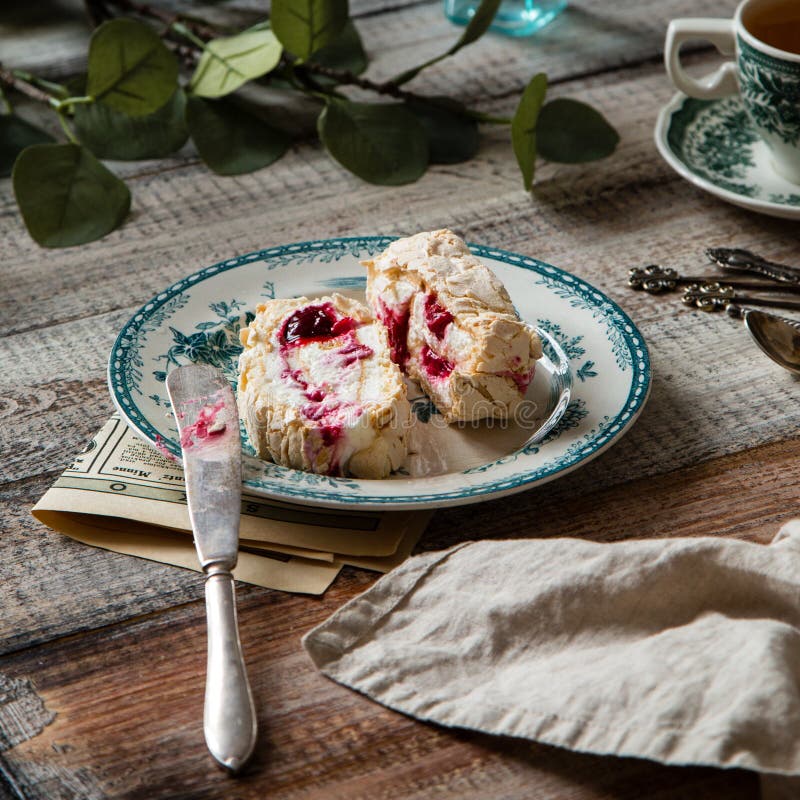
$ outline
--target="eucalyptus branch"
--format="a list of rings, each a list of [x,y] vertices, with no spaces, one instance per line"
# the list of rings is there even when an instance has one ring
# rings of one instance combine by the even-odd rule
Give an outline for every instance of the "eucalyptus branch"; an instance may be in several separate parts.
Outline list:
[[[11,88],[38,102],[46,104],[56,112],[61,127],[69,141],[74,144],[79,143],[68,122],[66,115],[71,109],[74,104],[86,104],[94,102],[94,98],[86,97],[63,98],[54,94],[69,94],[64,87],[38,78],[22,70],[9,70],[0,63],[0,85]]]
[[[166,157],[179,151],[190,138],[203,163],[219,175],[239,175],[268,166],[286,153],[293,139],[285,126],[274,124],[274,111],[235,92],[249,82],[287,88],[320,102],[316,122],[316,135],[333,159],[361,179],[377,185],[396,186],[418,180],[431,164],[450,164],[471,160],[479,150],[479,123],[511,126],[511,143],[527,190],[532,186],[537,153],[561,163],[583,162],[610,155],[620,137],[597,110],[566,97],[545,103],[546,75],[535,75],[523,93],[512,120],[470,108],[447,96],[429,96],[406,90],[403,86],[421,71],[477,40],[488,28],[501,0],[483,0],[462,35],[445,53],[385,81],[362,77],[368,58],[358,30],[347,14],[347,0],[273,0],[271,21],[239,30],[158,6],[155,0],[83,0],[88,18],[94,24],[84,88],[72,96],[67,86],[0,65],[0,137],[0,176],[11,175],[18,205],[31,236],[45,247],[71,246],[99,239],[122,224],[130,208],[130,193],[124,182],[101,163],[101,159],[136,160]],[[11,89],[54,110],[69,144],[55,142],[50,134],[14,113],[3,92]],[[400,102],[357,102],[346,95],[348,86]],[[182,81],[176,57],[194,73],[188,83]],[[80,192],[52,192],[52,185],[80,186]],[[302,4],[321,9],[320,14],[297,14]],[[128,56],[133,48],[142,56],[133,64]]]
[[[304,70],[298,65],[290,63],[284,59],[287,69],[288,74],[292,76],[291,81],[297,90],[321,100],[326,103],[329,97],[337,97],[343,99],[347,99],[334,87],[324,86],[317,81],[312,75],[310,70]]]
[[[216,27],[204,20],[200,21],[196,17],[169,12],[154,6],[134,0],[104,0],[109,4],[123,11],[131,12],[143,17],[159,21],[169,28],[174,28],[176,23],[181,24],[197,37],[207,40],[212,39],[226,32]]]
[[[32,99],[46,104],[52,106],[56,105],[58,101],[53,95],[36,85],[32,78],[18,70],[11,70],[0,64],[0,84],[17,91]]]
[[[348,70],[342,70],[330,67],[310,61],[306,61],[296,67],[297,72],[305,71],[331,78],[341,85],[353,85],[371,92],[406,100],[419,100],[423,97],[404,90],[392,82],[378,82],[359,76]]]
[[[313,95],[342,96],[335,91],[320,85],[312,76],[319,75],[332,79],[340,86],[354,86],[373,93],[405,101],[419,103],[452,110],[450,106],[436,99],[402,89],[399,83],[394,80],[379,82],[357,75],[350,70],[334,68],[309,60],[298,63],[284,56],[283,62],[302,84],[299,89]],[[195,63],[205,49],[205,39],[211,39],[218,35],[218,31],[206,21],[170,13],[137,0],[100,0],[124,11],[129,11],[162,23],[167,27],[163,35],[172,49],[188,64]],[[466,108],[458,111],[461,115],[482,123],[508,125],[512,121],[508,118],[496,117]],[[444,58],[446,54],[432,60],[436,61]]]
[[[381,95],[389,96],[400,100],[437,107],[486,124],[508,125],[512,122],[510,118],[494,116],[468,108],[454,109],[451,104],[438,98],[427,96],[402,89],[395,81],[378,82],[356,75],[350,71],[333,68],[310,61],[306,61],[301,65],[295,65],[295,72],[301,77],[303,71],[328,77],[336,81],[340,85],[351,85]]]

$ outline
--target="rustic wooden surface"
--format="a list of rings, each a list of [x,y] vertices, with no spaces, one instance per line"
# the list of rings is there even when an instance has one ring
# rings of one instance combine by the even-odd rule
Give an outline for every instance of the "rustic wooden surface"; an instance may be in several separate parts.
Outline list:
[[[290,241],[345,234],[408,233],[449,224],[474,240],[536,256],[583,276],[619,301],[641,328],[650,346],[655,376],[650,402],[631,434],[597,461],[548,486],[507,499],[437,513],[419,549],[435,549],[475,537],[580,536],[599,541],[682,535],[720,535],[765,542],[797,511],[800,410],[797,381],[760,355],[737,323],[625,290],[626,268],[655,261],[698,271],[706,245],[736,245],[800,263],[797,223],[765,218],[724,204],[684,183],[659,159],[651,138],[657,111],[672,94],[659,59],[666,21],[674,16],[727,15],[736,4],[730,0],[573,0],[568,12],[535,40],[513,41],[492,35],[416,79],[420,91],[446,91],[506,114],[529,77],[542,68],[550,74],[554,92],[589,100],[603,110],[623,136],[617,154],[604,162],[578,167],[541,164],[532,198],[523,193],[505,131],[486,130],[480,156],[468,164],[434,168],[417,184],[390,190],[363,184],[334,165],[315,143],[300,143],[275,166],[252,175],[224,179],[205,172],[189,148],[169,160],[114,166],[128,177],[135,200],[127,226],[100,242],[73,250],[42,251],[29,240],[16,213],[9,180],[0,181],[0,490],[3,507],[0,557],[0,800],[93,800],[101,798],[419,798],[604,800],[752,800],[758,796],[758,778],[748,772],[664,767],[637,760],[603,758],[421,725],[319,677],[299,647],[302,634],[375,580],[375,575],[347,568],[324,598],[311,599],[240,586],[241,630],[263,731],[255,761],[246,775],[235,782],[214,770],[203,747],[200,710],[205,642],[202,588],[195,574],[85,547],[45,529],[30,516],[30,507],[113,410],[105,385],[105,360],[114,335],[133,310],[164,286],[199,267],[237,253]],[[0,60],[58,76],[81,69],[88,30],[75,0],[54,0],[0,9]],[[361,0],[352,3],[379,78],[435,53],[456,35],[436,2]],[[262,3],[238,0],[234,4],[244,19]],[[715,57],[700,50],[691,57],[701,69]]]

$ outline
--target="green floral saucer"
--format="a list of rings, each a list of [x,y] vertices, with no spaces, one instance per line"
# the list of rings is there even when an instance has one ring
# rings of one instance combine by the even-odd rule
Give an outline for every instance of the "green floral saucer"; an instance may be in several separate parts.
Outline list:
[[[738,95],[716,100],[698,100],[679,93],[660,112],[655,131],[656,146],[663,157],[680,175],[697,186],[731,203],[760,213],[783,218],[800,219],[800,186],[781,178],[771,166],[768,148],[757,135]]]

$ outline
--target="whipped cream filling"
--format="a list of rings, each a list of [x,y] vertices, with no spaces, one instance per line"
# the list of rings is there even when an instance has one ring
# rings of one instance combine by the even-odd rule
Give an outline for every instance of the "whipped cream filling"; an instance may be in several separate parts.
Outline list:
[[[338,295],[316,301],[300,300],[276,300],[259,307],[256,317],[241,337],[245,349],[240,358],[239,400],[248,432],[260,455],[289,466],[332,475],[355,474],[364,477],[382,477],[398,467],[405,454],[405,431],[410,411],[399,369],[390,360],[386,332],[363,305]]]
[[[317,459],[319,446],[334,448],[335,456],[331,461],[330,474],[338,472],[339,465],[347,462],[352,454],[367,446],[375,433],[365,415],[368,405],[383,402],[384,376],[378,361],[371,356],[381,347],[380,332],[375,324],[356,324],[337,337],[281,342],[282,327],[275,332],[272,345],[279,357],[268,361],[265,375],[275,399],[282,403],[293,406],[319,432],[319,443],[310,438],[305,445],[309,459],[313,464]]]

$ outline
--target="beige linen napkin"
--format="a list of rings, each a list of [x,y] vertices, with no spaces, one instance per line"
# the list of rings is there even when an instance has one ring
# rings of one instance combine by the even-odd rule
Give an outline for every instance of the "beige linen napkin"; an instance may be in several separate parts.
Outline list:
[[[800,774],[800,519],[786,524],[770,546],[720,538],[684,538],[597,544],[575,539],[480,541],[412,558],[305,636],[304,645],[321,672],[397,711],[436,723],[525,738],[584,752],[648,758],[665,763],[743,767],[776,774]]]

